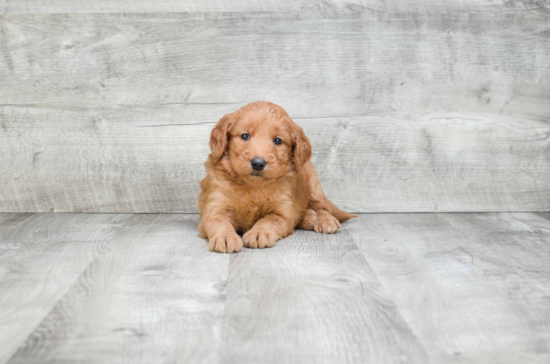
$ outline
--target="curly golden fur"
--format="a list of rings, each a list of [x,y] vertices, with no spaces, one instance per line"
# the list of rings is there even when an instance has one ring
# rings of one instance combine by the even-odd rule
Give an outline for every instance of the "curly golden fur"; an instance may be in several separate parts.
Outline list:
[[[336,233],[341,223],[355,216],[340,210],[328,200],[323,191],[315,169],[310,159],[312,154],[311,146],[301,127],[294,123],[283,108],[272,103],[259,101],[247,105],[233,113],[225,115],[217,124],[211,132],[210,147],[212,152],[205,164],[207,175],[201,182],[202,191],[199,198],[199,207],[201,218],[199,229],[202,237],[209,239],[209,250],[224,253],[240,252],[243,246],[250,248],[264,248],[274,246],[275,242],[293,233],[295,228],[315,231],[319,233]],[[256,157],[266,163],[262,170],[254,169],[250,161]]]

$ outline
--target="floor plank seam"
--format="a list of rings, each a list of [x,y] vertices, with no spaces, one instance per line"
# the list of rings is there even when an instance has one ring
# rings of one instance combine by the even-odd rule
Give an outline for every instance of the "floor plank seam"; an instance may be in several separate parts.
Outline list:
[[[14,352],[12,356],[6,361],[6,364],[10,364],[17,355],[21,349],[25,347],[26,344],[29,340],[41,326],[49,317],[59,304],[73,288],[76,283],[80,280],[83,274],[87,271],[90,266],[96,259],[92,259],[88,265],[86,265],[85,269],[78,275],[72,283],[52,306],[50,310],[46,313],[38,324],[34,327],[30,333],[21,343]]]
[[[50,310],[45,314],[38,324],[34,327],[30,333],[21,343],[14,352],[5,363],[8,364],[16,357],[19,352],[33,335],[50,316],[54,310],[55,310],[59,303],[63,301],[69,292],[73,289],[75,285],[83,276],[92,265],[100,258],[104,250],[108,249],[109,244],[117,237],[121,229],[126,226],[130,222],[130,217],[125,223],[116,228],[113,234],[112,238],[105,242],[105,247],[102,248],[96,257],[92,258],[88,264],[84,268],[76,277],[59,298],[52,306]],[[49,213],[35,213],[44,215]],[[119,214],[122,215],[128,215],[126,214]]]
[[[218,361],[219,364],[223,363],[223,353],[226,352],[225,348],[228,343],[228,336],[226,328],[227,326],[227,313],[229,297],[227,290],[229,283],[231,269],[231,265],[233,258],[236,254],[230,254],[229,261],[227,269],[226,280],[223,289],[225,292],[224,305],[223,314],[221,320],[222,325],[221,327],[220,350],[221,354]],[[212,254],[217,254],[216,252]],[[237,254],[243,254],[242,253]]]
[[[341,226],[341,227],[359,252],[360,252],[361,256],[371,271],[373,275],[385,294],[391,301],[394,307],[396,312],[401,320],[415,337],[417,343],[424,353],[425,357],[428,358],[428,363],[431,363],[431,359],[426,348],[419,338],[419,336],[411,324],[407,321],[405,317],[402,313],[400,307],[396,303],[391,295],[389,290],[382,282],[379,278],[377,274],[357,244],[355,240],[344,225]]]

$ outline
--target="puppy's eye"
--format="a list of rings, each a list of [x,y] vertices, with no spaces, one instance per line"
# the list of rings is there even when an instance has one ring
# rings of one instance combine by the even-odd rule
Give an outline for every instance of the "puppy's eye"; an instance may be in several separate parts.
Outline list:
[[[250,135],[246,133],[242,133],[244,134],[241,134],[241,139],[245,140],[246,141],[250,139]]]
[[[283,142],[282,141],[280,138],[276,138],[273,140],[274,144],[279,145]]]

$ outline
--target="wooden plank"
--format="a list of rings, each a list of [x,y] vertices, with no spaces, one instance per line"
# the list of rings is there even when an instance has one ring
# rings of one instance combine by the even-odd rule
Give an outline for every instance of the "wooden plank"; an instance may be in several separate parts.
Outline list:
[[[345,226],[395,303],[404,318],[425,348],[433,362],[488,363],[547,363],[550,358],[548,348],[550,341],[550,277],[549,222],[533,214],[392,214],[388,215],[364,215]]]
[[[226,363],[425,363],[427,359],[415,336],[403,321],[391,301],[359,251],[345,231],[331,236],[311,232],[297,231],[294,235],[279,242],[274,248],[262,250],[245,249],[240,254],[232,255],[227,288],[223,358]]]
[[[74,283],[90,263],[106,246],[117,230],[129,217],[122,215],[92,215],[82,214],[78,215],[54,214],[33,215],[25,214],[0,214],[0,363],[5,363]]]
[[[543,218],[545,220],[550,220],[550,212],[540,212],[533,215],[538,216],[539,216]],[[543,227],[546,229],[548,229],[548,227]],[[540,219],[537,219],[537,221],[540,221]],[[537,225],[538,227],[538,222]]]
[[[12,236],[18,232],[28,219],[32,218],[36,214],[30,213],[0,213],[0,242],[7,242]]]
[[[99,212],[121,211],[130,212],[196,212],[199,192],[199,182],[205,174],[203,165],[209,153],[208,140],[213,123],[186,126],[177,124],[178,112],[163,110],[156,112],[97,110],[45,110],[27,109],[3,114],[7,127],[0,137],[0,149],[1,173],[7,173],[0,177],[0,206],[6,211]]]
[[[426,114],[434,112],[528,114],[547,120],[550,113],[550,84],[550,16],[533,12],[514,13],[485,11],[473,14],[328,13],[311,11],[302,14],[272,13],[187,14],[183,13],[127,14],[50,14],[40,15],[6,14],[2,16],[2,56],[0,60],[0,94],[3,105],[82,107],[152,107],[201,104],[234,103],[241,104],[264,99],[283,105],[294,117],[350,116],[387,113]]]
[[[11,359],[9,363],[103,363],[111,362],[152,363],[216,363],[220,360],[218,347],[221,342],[221,327],[225,301],[225,286],[229,262],[229,255],[210,253],[206,242],[197,235],[197,216],[167,215],[134,215],[113,240],[109,250],[92,262],[84,273]]]
[[[512,285],[517,289],[527,289],[537,291],[536,287],[550,295],[550,222],[547,216],[530,213],[514,213],[510,214],[474,214],[442,215],[454,228],[462,232],[467,242],[475,240],[476,244],[464,245],[469,249],[473,250],[474,254],[483,259],[478,262],[480,271],[494,273],[504,271],[504,275],[498,278],[506,278],[508,284]],[[548,334],[550,339],[550,316],[543,322],[547,324]],[[527,300],[530,296],[528,291],[523,292],[513,292],[518,295],[525,294]],[[536,309],[531,312],[536,314]]]
[[[451,211],[549,211],[550,205],[550,124],[536,119],[490,115],[473,115],[434,114],[422,116],[378,116],[295,119],[305,130],[313,145],[313,160],[327,194],[339,207],[356,212]],[[197,212],[199,182],[205,175],[203,164],[209,152],[208,138],[217,116],[237,106],[231,105],[216,105],[209,114],[206,108],[141,110],[99,109],[71,109],[4,107],[2,115],[5,127],[0,136],[0,208],[5,211],[108,212]]]
[[[351,11],[355,12],[368,11],[386,12],[390,11],[399,12],[434,12],[467,11],[540,11],[550,8],[549,0],[535,1],[525,1],[495,0],[491,1],[471,0],[456,0],[443,2],[435,0],[424,0],[412,2],[405,0],[387,0],[382,2],[375,0],[334,0],[330,1],[312,0],[283,1],[239,0],[222,1],[218,0],[200,1],[187,1],[165,0],[152,1],[148,0],[106,0],[96,1],[74,0],[55,0],[49,1],[27,0],[0,0],[0,12],[9,13],[65,13],[134,12],[220,12],[243,11],[289,11],[311,10],[330,11]]]

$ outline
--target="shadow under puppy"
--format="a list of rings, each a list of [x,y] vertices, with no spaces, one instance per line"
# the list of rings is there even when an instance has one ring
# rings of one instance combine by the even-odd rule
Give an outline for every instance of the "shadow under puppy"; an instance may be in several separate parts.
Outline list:
[[[243,246],[250,248],[264,248],[274,246],[275,242],[293,233],[295,228],[315,231],[319,233],[336,233],[340,227],[340,223],[356,216],[340,210],[328,200],[323,191],[314,166],[310,160],[312,153],[310,142],[301,128],[291,119],[283,108],[270,102],[259,101],[247,105],[233,113],[225,115],[217,124],[211,132],[210,147],[212,152],[205,164],[207,175],[201,182],[202,191],[199,198],[200,221],[199,228],[202,237],[209,239],[209,250],[224,253],[240,252]]]

